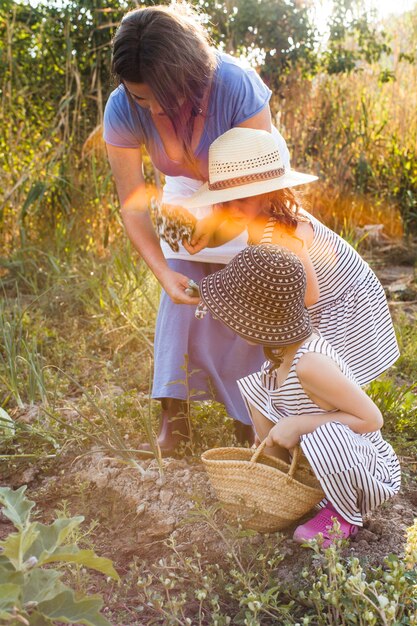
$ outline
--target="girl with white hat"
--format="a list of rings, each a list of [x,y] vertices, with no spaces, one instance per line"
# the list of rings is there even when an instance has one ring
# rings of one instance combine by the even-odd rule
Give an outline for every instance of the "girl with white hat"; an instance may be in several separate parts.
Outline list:
[[[189,250],[191,254],[205,245],[216,246],[247,227],[251,243],[274,243],[288,248],[302,260],[307,276],[306,304],[313,324],[332,345],[349,366],[359,384],[363,385],[375,379],[396,361],[399,355],[397,342],[383,287],[370,267],[348,243],[301,207],[291,188],[316,180],[315,176],[294,171],[284,164],[280,151],[270,134],[264,131],[245,128],[233,128],[222,135],[211,144],[209,152],[209,180],[191,198],[182,203],[185,208],[212,204],[219,208],[215,224],[217,230],[202,234],[197,226]]]
[[[322,533],[324,548],[331,544],[334,518],[339,522],[341,537],[353,537],[363,523],[363,516],[399,491],[401,478],[399,462],[391,446],[383,440],[380,431],[383,421],[380,411],[359,385],[347,363],[314,327],[305,305],[306,274],[300,258],[286,249],[270,243],[246,247],[226,267],[204,278],[200,283],[200,294],[203,302],[212,315],[250,343],[262,345],[268,359],[260,371],[237,381],[249,409],[258,437],[267,439],[268,453],[282,457],[282,452],[300,445],[323,489],[326,498],[319,513],[295,530],[294,540],[304,542]]]

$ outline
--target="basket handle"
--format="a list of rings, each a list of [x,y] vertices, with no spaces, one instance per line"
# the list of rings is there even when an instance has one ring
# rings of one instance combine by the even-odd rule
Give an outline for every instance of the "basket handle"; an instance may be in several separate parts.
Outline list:
[[[263,451],[266,445],[266,439],[264,439],[257,448],[252,456],[250,460],[251,462],[256,463],[260,455]]]
[[[292,458],[290,466],[288,473],[288,478],[293,478],[295,472],[297,468],[300,454],[300,446],[296,445],[292,450]],[[257,448],[251,458],[251,462],[256,463],[260,455],[263,451],[266,445],[266,439],[264,439]]]
[[[289,479],[290,478],[294,478],[293,477],[297,468],[300,455],[300,446],[297,444],[292,450],[292,458],[290,468],[288,474]]]

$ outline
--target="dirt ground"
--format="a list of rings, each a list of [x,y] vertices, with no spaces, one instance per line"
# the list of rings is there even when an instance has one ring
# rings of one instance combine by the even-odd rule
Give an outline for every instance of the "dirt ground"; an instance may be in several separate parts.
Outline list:
[[[85,515],[87,524],[93,520],[99,523],[94,530],[94,546],[97,553],[112,559],[119,573],[126,572],[133,558],[139,556],[150,564],[171,552],[164,541],[173,537],[179,552],[191,555],[195,546],[208,561],[221,561],[227,548],[216,534],[210,531],[203,520],[184,524],[198,496],[207,507],[216,501],[202,464],[184,459],[164,459],[162,478],[155,460],[141,462],[146,472],[143,477],[137,470],[126,467],[100,453],[93,453],[76,460],[68,458],[57,474],[53,471],[47,476],[32,476],[29,487],[29,496],[36,501],[43,522],[47,523],[53,520],[57,508],[66,500],[71,515]],[[403,485],[400,494],[374,511],[365,521],[364,527],[353,540],[348,551],[370,565],[380,565],[388,553],[402,554],[405,530],[417,516],[417,462],[402,457]],[[286,556],[282,574],[291,577],[298,571],[305,551],[291,540],[293,527],[283,532],[281,547]],[[15,488],[31,477],[24,473],[7,481]],[[5,518],[0,520],[0,533],[3,538],[12,528]],[[262,541],[262,536],[258,535],[257,541]]]

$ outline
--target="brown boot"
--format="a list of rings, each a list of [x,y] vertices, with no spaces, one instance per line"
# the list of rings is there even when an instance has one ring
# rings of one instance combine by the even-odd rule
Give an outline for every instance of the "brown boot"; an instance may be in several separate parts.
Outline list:
[[[245,447],[250,447],[254,444],[255,438],[255,434],[252,425],[247,425],[239,421],[235,420],[234,423],[234,430],[236,439],[239,444]]]
[[[163,457],[169,456],[176,452],[181,443],[188,444],[191,436],[186,402],[180,400],[168,398],[162,399],[162,409],[160,427],[157,441]],[[152,446],[148,443],[143,443],[138,448],[141,452],[152,453]]]

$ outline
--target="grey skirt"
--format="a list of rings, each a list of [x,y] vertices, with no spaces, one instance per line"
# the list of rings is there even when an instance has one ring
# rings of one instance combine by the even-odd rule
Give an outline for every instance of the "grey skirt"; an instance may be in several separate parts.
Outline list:
[[[198,400],[214,399],[224,405],[229,416],[246,424],[252,423],[242,398],[236,381],[241,378],[259,369],[265,360],[262,347],[249,344],[208,313],[201,321],[195,318],[195,306],[178,304],[174,304],[164,290],[160,302],[155,332],[154,353],[154,377],[152,397],[156,399],[167,398]],[[167,260],[171,269],[189,277],[198,283],[203,277],[224,267],[225,265],[172,259]]]

